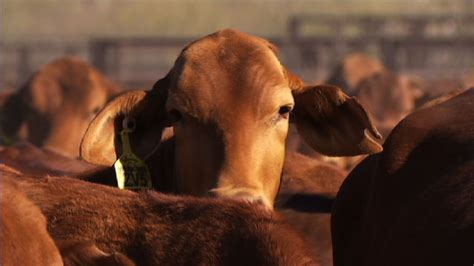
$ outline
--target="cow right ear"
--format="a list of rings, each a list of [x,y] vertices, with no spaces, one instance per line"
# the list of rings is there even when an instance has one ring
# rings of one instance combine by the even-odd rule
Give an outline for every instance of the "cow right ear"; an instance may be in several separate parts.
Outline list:
[[[157,82],[151,91],[146,91],[138,90],[126,92],[118,96],[110,102],[98,113],[89,126],[82,140],[80,151],[81,157],[86,161],[94,164],[110,166],[118,159],[122,153],[122,145],[120,134],[124,126],[133,127],[125,125],[132,123],[134,130],[128,134],[132,150],[136,155],[143,159],[148,158],[156,149],[160,143],[162,132],[168,123],[165,105],[167,100],[168,80],[166,77]]]
[[[374,138],[381,139],[381,136],[374,125],[368,113],[358,101],[354,97],[350,97],[343,93],[338,87],[326,85],[319,85],[317,86],[308,86],[293,91],[295,106],[291,116],[292,121],[295,123],[299,133],[308,144],[315,150],[325,155],[332,156],[352,156],[356,155],[377,153],[382,151],[382,147],[377,142]]]

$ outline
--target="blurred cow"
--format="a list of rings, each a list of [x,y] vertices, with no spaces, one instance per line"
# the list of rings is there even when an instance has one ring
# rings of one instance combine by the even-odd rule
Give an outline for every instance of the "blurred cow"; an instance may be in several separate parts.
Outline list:
[[[80,142],[90,122],[112,96],[119,92],[120,88],[111,82],[95,69],[78,58],[72,57],[65,57],[56,60],[44,66],[29,79],[17,92],[6,99],[3,105],[1,117],[1,132],[11,139],[28,141],[38,146],[45,147],[68,157],[78,157]]]
[[[95,172],[103,168],[99,166],[88,163],[87,162],[64,156],[48,149],[37,147],[29,143],[21,142],[11,146],[0,147],[0,163],[1,163],[15,169],[21,173],[41,176],[50,175],[54,175],[58,176],[69,175],[79,176],[91,172]]]
[[[472,264],[474,257],[472,250],[474,237],[474,114],[474,88],[438,104],[424,108],[408,116],[393,130],[384,145],[384,152],[368,157],[345,180],[337,196],[332,217],[332,232],[334,248],[334,261],[336,266],[347,265],[461,265]]]
[[[354,95],[367,109],[372,115],[375,124],[385,138],[395,126],[400,121],[407,115],[414,111],[416,101],[423,95],[419,88],[415,86],[407,76],[398,75],[388,71],[384,71],[365,78],[361,80],[354,90]]]
[[[460,79],[440,79],[426,80],[420,79],[419,85],[424,94],[416,101],[416,108],[419,108],[423,106],[427,103],[436,99],[460,90],[466,89],[464,82]]]
[[[151,158],[160,145],[162,132],[166,126],[173,126],[174,134],[168,156],[164,155],[154,163],[153,167],[164,168],[163,175],[154,175],[155,188],[170,192],[194,195],[206,195],[210,193],[223,197],[231,197],[260,202],[271,209],[279,187],[283,164],[290,111],[294,108],[290,120],[295,123],[300,133],[314,149],[329,155],[353,155],[380,152],[381,146],[373,139],[380,137],[364,109],[356,100],[345,95],[339,88],[331,86],[305,86],[301,80],[284,68],[277,58],[275,47],[263,39],[233,30],[224,30],[205,37],[188,45],[182,52],[170,72],[156,83],[151,91],[131,91],[116,98],[101,111],[90,125],[82,141],[81,154],[84,159],[92,163],[111,166],[122,152],[120,133],[124,128],[132,128],[133,132],[129,134],[134,151],[142,158]]]
[[[382,62],[378,59],[363,53],[354,53],[346,56],[336,67],[332,72],[328,78],[325,83],[337,86],[345,89],[345,92],[352,96],[356,87],[362,80],[375,74],[384,72],[386,69]]]
[[[170,196],[153,192],[145,192],[138,193],[121,190],[65,177],[49,177],[41,178],[6,172],[1,172],[2,179],[15,179],[21,188],[34,203],[38,205],[48,220],[48,229],[55,240],[59,242],[65,239],[72,239],[86,243],[90,241],[106,252],[121,251],[138,265],[316,265],[300,238],[282,221],[279,215],[257,204],[246,203],[230,200]]]

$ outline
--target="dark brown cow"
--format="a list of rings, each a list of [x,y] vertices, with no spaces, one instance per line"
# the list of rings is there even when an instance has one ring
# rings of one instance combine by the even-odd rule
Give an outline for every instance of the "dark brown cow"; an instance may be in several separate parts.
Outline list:
[[[329,164],[294,152],[291,152],[286,155],[282,179],[281,188],[275,202],[275,208],[284,215],[286,219],[297,232],[301,235],[311,248],[313,255],[320,261],[321,265],[332,265],[332,248],[330,228],[330,214],[334,198],[347,173]]]
[[[63,265],[60,254],[53,240],[48,234],[46,226],[46,220],[39,209],[19,190],[15,183],[11,182],[0,174],[0,204],[1,208],[0,213],[0,264],[4,266],[15,266],[19,265],[30,266],[46,266]]]
[[[275,48],[266,40],[232,30],[224,30],[205,37],[187,46],[182,52],[168,75],[157,82],[151,91],[132,91],[118,97],[104,108],[93,121],[84,137],[81,148],[81,156],[89,162],[111,166],[121,153],[120,133],[124,121],[136,129],[130,136],[133,149],[141,158],[149,158],[156,150],[161,140],[161,135],[165,126],[174,126],[173,158],[165,157],[162,161],[172,162],[174,167],[168,174],[156,177],[169,185],[166,191],[194,195],[206,195],[210,193],[223,197],[231,197],[260,202],[271,208],[279,186],[284,159],[289,113],[295,107],[290,118],[297,126],[300,133],[314,149],[329,155],[352,155],[378,152],[382,147],[372,138],[379,135],[362,106],[354,99],[347,96],[338,88],[330,86],[305,86],[302,81],[283,67],[277,58]]]
[[[15,179],[33,202],[39,206],[49,221],[48,229],[55,240],[72,239],[85,242],[90,241],[106,252],[116,250],[122,252],[139,265],[316,265],[300,238],[280,219],[278,214],[261,207],[260,205],[229,200],[170,196],[153,192],[145,192],[137,193],[85,182],[77,179],[50,177],[42,178],[30,177],[9,172],[1,172],[4,179]]]
[[[474,87],[467,91],[439,104],[419,110],[405,118],[392,132],[384,145],[384,152],[367,158],[345,180],[337,196],[332,217],[332,230],[335,265],[470,265],[474,260],[474,112]]]
[[[78,58],[70,57],[65,57],[47,64],[34,74],[24,86],[20,88],[18,92],[7,99],[2,110],[1,132],[5,133],[8,137],[30,142],[38,146],[44,147],[70,157],[78,157],[81,138],[94,117],[112,96],[120,91],[118,87],[89,65]]]

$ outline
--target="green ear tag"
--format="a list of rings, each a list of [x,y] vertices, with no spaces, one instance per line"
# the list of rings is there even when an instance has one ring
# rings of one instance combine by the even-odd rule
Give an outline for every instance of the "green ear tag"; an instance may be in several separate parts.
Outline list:
[[[118,186],[121,189],[130,189],[134,190],[145,189],[152,189],[152,184],[150,174],[146,164],[137,156],[132,152],[130,142],[129,143],[128,131],[122,129],[121,134],[123,153],[118,160],[114,164]]]

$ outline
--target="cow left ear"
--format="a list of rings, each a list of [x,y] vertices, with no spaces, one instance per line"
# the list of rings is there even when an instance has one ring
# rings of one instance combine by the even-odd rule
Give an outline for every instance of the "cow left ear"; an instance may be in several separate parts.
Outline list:
[[[381,136],[375,127],[368,113],[358,101],[353,97],[348,97],[339,87],[325,85],[299,87],[301,88],[292,90],[295,103],[295,107],[291,116],[290,121],[296,124],[299,133],[308,144],[315,150],[323,154],[330,156],[352,156],[362,154],[371,154],[381,152],[384,148],[373,138],[381,139]]]

